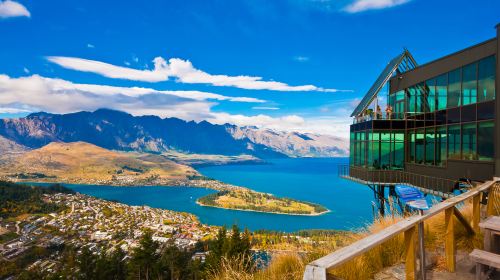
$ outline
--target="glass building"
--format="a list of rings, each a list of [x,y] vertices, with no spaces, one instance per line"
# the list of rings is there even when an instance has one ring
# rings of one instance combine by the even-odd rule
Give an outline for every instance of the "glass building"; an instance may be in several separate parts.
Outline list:
[[[495,98],[499,82],[498,76],[500,64],[497,59],[500,46],[498,35],[500,31],[497,25],[497,37],[425,64],[418,66],[408,49],[390,61],[351,115],[354,119],[350,129],[350,163],[348,177],[371,182],[388,183],[399,181],[410,176],[440,179],[446,180],[447,184],[441,184],[440,191],[449,192],[457,185],[452,182],[467,181],[484,181],[500,175],[500,156],[497,151],[500,147],[500,133],[497,110],[500,106],[500,101]],[[378,102],[378,94],[384,87],[388,88],[387,104],[382,107]],[[421,187],[432,188],[433,183],[428,178],[426,183],[420,183]],[[418,186],[418,180],[414,179],[414,184]]]

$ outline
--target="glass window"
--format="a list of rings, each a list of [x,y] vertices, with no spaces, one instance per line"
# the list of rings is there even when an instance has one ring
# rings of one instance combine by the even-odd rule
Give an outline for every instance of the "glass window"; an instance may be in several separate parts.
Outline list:
[[[447,74],[443,74],[445,75],[438,76],[436,79],[437,106],[437,110],[442,110],[447,108],[447,82],[448,84],[447,78]]]
[[[375,141],[371,143],[372,147],[372,155],[373,161],[372,165],[374,169],[380,169],[380,157],[379,153],[380,147],[380,142],[376,141]]]
[[[464,124],[462,127],[462,159],[467,160],[476,160],[477,158],[476,147],[477,142],[476,127],[476,123],[472,123],[470,124]]]
[[[407,109],[407,112],[411,115],[413,115],[416,111],[416,103],[415,105],[416,92],[415,87],[411,87],[407,89],[408,111]]]
[[[461,105],[461,70],[460,68],[455,70],[448,73],[448,90],[447,107],[450,108],[456,107]]]
[[[450,125],[452,126],[448,126],[448,138],[447,136],[448,143],[448,159],[460,159],[460,141],[461,143],[460,136],[460,125]]]
[[[409,144],[408,151],[408,160],[409,162],[414,163],[415,161],[415,132],[414,130],[410,130],[408,133]]]
[[[405,93],[403,89],[402,91],[395,92],[395,103],[393,107],[393,118],[396,119],[402,119],[404,118],[405,106]]]
[[[478,102],[484,101],[491,100],[495,99],[495,66],[496,62],[495,60],[495,56],[491,56],[486,58],[479,61],[478,70]]]
[[[424,162],[424,155],[425,149],[424,151],[425,145],[425,130],[423,129],[418,129],[416,133],[415,144],[415,151],[416,163],[421,164],[425,163]]]
[[[435,133],[434,128],[427,128],[425,132],[425,164],[429,165],[433,165],[434,163],[434,151],[435,137]]]
[[[478,139],[478,160],[493,160],[494,154],[494,122],[489,121],[487,122],[482,122],[478,123],[478,131],[477,135]]]
[[[415,112],[420,113],[425,112],[425,96],[424,85],[422,84],[418,84],[415,88],[416,101],[415,106]]]
[[[391,142],[389,141],[381,141],[380,144],[381,145],[380,148],[381,169],[389,169],[390,167],[390,146]]]
[[[477,63],[473,63],[463,67],[462,76],[463,76],[462,81],[462,95],[463,105],[473,104],[477,102]]]
[[[443,166],[446,159],[447,147],[447,139],[446,126],[436,127],[436,140],[435,138],[436,144],[436,154],[435,152],[436,158],[436,165],[441,166]]]
[[[436,86],[435,88],[436,81],[437,80],[434,79],[426,81],[426,91],[427,95],[426,102],[426,107],[428,108],[428,112],[433,112],[435,111],[436,95]]]

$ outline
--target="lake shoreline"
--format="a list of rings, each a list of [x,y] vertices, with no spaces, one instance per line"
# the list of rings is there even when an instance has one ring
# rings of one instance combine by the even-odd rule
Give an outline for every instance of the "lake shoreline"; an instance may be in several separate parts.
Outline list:
[[[294,216],[308,216],[312,217],[319,216],[332,212],[328,208],[327,210],[319,213],[309,214],[291,213],[279,212],[275,212],[258,210],[246,209],[232,208],[228,208],[220,206],[207,205],[200,202],[199,202],[197,198],[196,203],[198,205],[204,207],[219,208],[217,209],[232,210],[238,211],[253,212],[271,214],[285,215]]]

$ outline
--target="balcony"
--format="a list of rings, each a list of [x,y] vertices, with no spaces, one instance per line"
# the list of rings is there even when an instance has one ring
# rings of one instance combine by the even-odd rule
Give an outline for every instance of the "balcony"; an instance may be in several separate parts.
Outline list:
[[[412,173],[401,170],[377,170],[345,165],[339,165],[338,170],[338,175],[342,178],[354,181],[362,184],[371,185],[395,185],[399,184],[412,186],[417,188],[426,193],[446,198],[452,196],[453,190],[457,189],[457,187],[466,188],[472,187],[471,185],[467,185],[462,182],[448,179],[435,177]]]

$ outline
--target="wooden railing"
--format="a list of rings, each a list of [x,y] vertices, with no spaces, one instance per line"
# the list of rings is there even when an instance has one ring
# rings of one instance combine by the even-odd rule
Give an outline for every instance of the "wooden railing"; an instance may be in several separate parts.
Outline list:
[[[436,215],[444,211],[446,232],[445,241],[445,256],[447,269],[451,272],[455,272],[455,260],[456,244],[454,234],[454,228],[453,217],[456,216],[461,223],[470,230],[475,232],[479,232],[480,213],[480,195],[492,190],[492,186],[496,185],[496,189],[489,194],[500,196],[500,184],[494,181],[488,181],[480,185],[463,194],[453,197],[435,205],[423,215],[411,216],[378,232],[314,261],[307,265],[305,271],[303,280],[326,280],[328,271],[334,269],[358,256],[363,254],[373,248],[403,233],[405,242],[405,261],[406,279],[416,279],[416,248],[417,228],[419,224]],[[467,223],[460,213],[455,207],[458,204],[463,202],[468,199],[472,199],[473,207],[473,216],[471,225]],[[497,205],[499,201],[490,196],[488,200],[487,212],[491,215],[494,211],[498,211]]]
[[[427,189],[446,194],[452,192],[457,182],[453,180],[419,174],[409,172],[401,170],[378,170],[346,165],[338,165],[338,173],[340,177],[362,181],[362,183],[377,184],[406,184]]]

